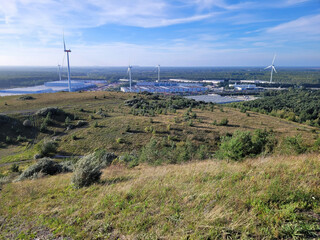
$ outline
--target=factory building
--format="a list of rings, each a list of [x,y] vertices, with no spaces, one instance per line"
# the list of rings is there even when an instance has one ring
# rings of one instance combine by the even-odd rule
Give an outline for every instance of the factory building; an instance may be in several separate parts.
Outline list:
[[[260,91],[264,89],[260,87],[258,87],[254,84],[243,84],[237,85],[239,84],[234,84],[234,89],[238,91]]]
[[[48,93],[65,91],[69,91],[68,85],[68,81],[53,81],[51,82],[47,82],[43,85],[41,85],[30,87],[16,88],[8,89],[4,89],[0,90],[0,96],[11,95],[33,94]],[[77,81],[73,80],[72,82],[71,80],[71,87],[72,91],[76,91],[83,90],[95,87],[97,85],[90,81]]]
[[[151,82],[140,82],[131,88],[131,92],[139,93],[140,92],[161,93],[195,93],[204,92],[208,89],[199,84],[189,83],[182,83],[162,82],[157,82],[159,83]],[[130,92],[130,88],[128,87],[121,87],[121,91],[126,92]]]

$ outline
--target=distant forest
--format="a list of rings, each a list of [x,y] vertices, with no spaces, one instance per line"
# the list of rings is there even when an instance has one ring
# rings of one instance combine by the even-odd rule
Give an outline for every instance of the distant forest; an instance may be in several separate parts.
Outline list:
[[[303,123],[313,126],[320,127],[320,91],[316,90],[290,89],[287,91],[269,91],[262,93],[262,98],[257,99],[257,100],[238,103],[229,104],[234,107],[240,108],[242,112],[247,112],[245,111],[250,110],[286,119],[292,121]]]
[[[227,80],[264,80],[268,81],[270,78],[270,72],[258,67],[161,67],[161,79],[179,78],[196,80],[213,79],[218,80],[222,79]],[[58,72],[57,68],[51,67],[0,67],[0,88],[6,88],[28,86],[32,86],[42,84],[47,81],[53,81],[58,80]],[[298,68],[288,67],[278,67],[278,74],[274,74],[273,80],[276,82],[297,84],[301,85],[303,84],[308,87],[312,87],[311,83],[320,86],[320,68],[311,68],[302,67]],[[127,78],[127,67],[73,67],[71,70],[71,75],[73,79],[81,79],[85,80],[89,79],[104,80],[110,82],[114,82],[121,78]],[[152,81],[157,79],[157,69],[154,67],[133,67],[132,72],[132,76],[134,80],[141,80]],[[66,80],[67,76],[65,68],[62,74],[62,78]]]

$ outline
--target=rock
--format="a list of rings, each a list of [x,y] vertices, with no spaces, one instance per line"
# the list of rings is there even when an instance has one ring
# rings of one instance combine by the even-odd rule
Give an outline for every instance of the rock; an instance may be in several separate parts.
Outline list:
[[[28,120],[24,120],[23,125],[23,126],[28,127],[32,127],[32,122],[31,121],[27,119]]]

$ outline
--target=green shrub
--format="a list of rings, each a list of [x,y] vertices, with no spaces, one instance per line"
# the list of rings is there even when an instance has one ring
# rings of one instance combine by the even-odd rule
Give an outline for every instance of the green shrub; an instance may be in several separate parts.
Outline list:
[[[105,150],[98,150],[94,152],[94,159],[101,168],[104,168],[110,165],[111,165],[112,161],[118,157],[113,153],[110,153]]]
[[[65,119],[65,126],[69,126],[71,124],[71,120],[68,115]]]
[[[226,118],[222,119],[218,125],[221,126],[227,126],[229,122],[230,121]]]
[[[117,138],[116,141],[117,143],[121,144],[125,142],[123,138]]]
[[[228,136],[222,138],[221,144],[219,149],[216,154],[217,158],[236,160],[240,160],[244,158],[258,155],[262,153],[269,153],[273,151],[276,144],[276,140],[272,132],[264,130],[256,130],[253,134],[249,132],[236,131],[232,137]]]
[[[10,171],[13,172],[19,172],[19,166],[18,165],[14,163],[14,165],[13,163],[10,167]]]
[[[75,166],[75,168],[74,172],[72,176],[71,182],[75,188],[81,188],[86,186],[90,186],[90,185],[99,181],[102,173],[100,164],[96,161],[96,157],[92,154],[84,157],[79,160]]]
[[[70,170],[69,168],[65,167],[64,167],[60,164],[55,162],[49,158],[45,158],[41,159],[35,164],[31,166],[27,169],[18,177],[17,181],[20,181],[25,179],[36,178],[40,177],[42,175],[53,175],[64,172],[69,172]]]
[[[47,123],[45,121],[41,124],[40,128],[40,132],[41,132],[45,133],[47,130]]]
[[[42,156],[46,156],[47,157],[51,156],[55,154],[58,146],[57,147],[57,143],[51,140],[49,140],[45,139],[43,143],[40,145],[39,146],[39,152]]]
[[[297,135],[292,137],[288,136],[284,138],[281,144],[280,148],[280,152],[283,154],[301,154],[306,152],[307,150],[307,146],[304,144],[300,134]]]

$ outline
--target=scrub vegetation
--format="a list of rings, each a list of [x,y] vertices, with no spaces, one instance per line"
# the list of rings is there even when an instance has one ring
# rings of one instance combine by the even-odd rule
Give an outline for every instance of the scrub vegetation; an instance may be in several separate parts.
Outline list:
[[[14,96],[0,98],[7,105],[0,105],[1,134],[0,139],[0,203],[0,239],[21,239],[69,237],[73,239],[175,239],[179,238],[200,239],[232,239],[319,238],[320,225],[319,158],[320,142],[318,126],[267,115],[236,104],[239,109],[198,102],[177,96],[169,96],[144,94],[127,94],[112,92],[80,92],[70,93],[37,94],[28,103]]]

